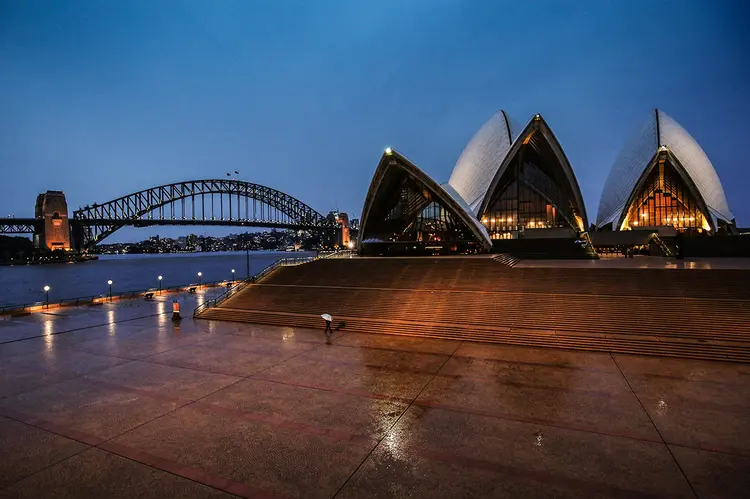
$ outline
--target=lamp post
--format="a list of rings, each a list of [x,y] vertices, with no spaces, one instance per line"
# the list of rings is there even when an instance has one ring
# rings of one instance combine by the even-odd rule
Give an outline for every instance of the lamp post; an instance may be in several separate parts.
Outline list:
[[[112,286],[113,282],[112,280],[108,280],[107,283],[109,287],[109,300],[111,303],[112,299]]]
[[[250,259],[249,246],[249,242],[247,247],[246,245],[246,257],[247,275],[248,280],[250,277]]]
[[[199,282],[198,284],[199,288],[200,288],[202,280],[202,272],[198,272],[197,274]]]
[[[46,308],[48,311],[49,305],[49,293],[50,287],[49,285],[45,285],[43,289],[44,289],[45,293],[45,300]]]
[[[231,269],[232,278],[231,279],[231,283],[233,284],[235,273],[235,269]]]
[[[163,275],[159,275],[158,278],[159,291],[159,295],[161,295],[161,288]]]

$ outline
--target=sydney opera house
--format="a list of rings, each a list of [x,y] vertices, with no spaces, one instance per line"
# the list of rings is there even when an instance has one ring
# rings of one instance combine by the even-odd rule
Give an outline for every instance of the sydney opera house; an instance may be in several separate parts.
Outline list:
[[[515,125],[504,111],[499,111],[476,132],[458,159],[447,183],[438,183],[404,156],[391,148],[386,149],[375,171],[363,206],[359,235],[359,251],[363,254],[432,254],[504,252],[511,248],[576,257],[597,257],[592,240],[615,236],[621,241],[636,243],[653,234],[668,238],[677,235],[704,236],[734,230],[734,222],[716,171],[699,145],[677,122],[659,110],[655,110],[648,120],[628,141],[612,166],[601,196],[595,225],[590,226],[580,189],[574,171],[552,129],[540,114],[536,114],[522,127]]]

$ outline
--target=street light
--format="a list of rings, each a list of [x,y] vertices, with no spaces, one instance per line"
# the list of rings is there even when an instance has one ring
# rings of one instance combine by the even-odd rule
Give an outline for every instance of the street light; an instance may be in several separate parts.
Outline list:
[[[235,273],[235,269],[231,269],[232,276],[231,283],[233,284]]]
[[[43,289],[44,289],[45,293],[45,297],[46,307],[48,310],[49,306],[49,293],[50,287],[49,285],[45,285]]]
[[[161,288],[162,280],[163,276],[161,275],[158,276],[159,291],[159,295],[161,295]]]
[[[201,285],[202,279],[202,272],[198,272],[197,274],[199,282],[198,284],[200,288]]]
[[[107,283],[109,287],[109,300],[111,303],[112,299],[112,286],[113,282],[112,280],[108,280]]]
[[[250,259],[249,242],[246,248],[246,264],[247,274],[247,278],[250,279]]]

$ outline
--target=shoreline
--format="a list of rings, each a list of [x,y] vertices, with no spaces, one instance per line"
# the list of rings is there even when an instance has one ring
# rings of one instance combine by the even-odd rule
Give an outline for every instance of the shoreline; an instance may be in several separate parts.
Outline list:
[[[82,263],[99,260],[99,255],[77,255],[75,256],[63,259],[52,258],[46,259],[35,259],[23,261],[0,261],[0,266],[23,266],[40,265],[57,264],[78,263]]]

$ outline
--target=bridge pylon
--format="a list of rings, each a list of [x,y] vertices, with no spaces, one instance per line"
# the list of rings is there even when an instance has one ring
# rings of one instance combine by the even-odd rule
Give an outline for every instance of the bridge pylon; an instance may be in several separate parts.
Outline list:
[[[71,247],[70,226],[68,216],[68,209],[65,194],[61,191],[53,191],[49,190],[45,193],[40,193],[37,197],[35,211],[35,216],[40,222],[35,225],[34,239],[35,247],[39,249],[60,250],[69,251]]]

